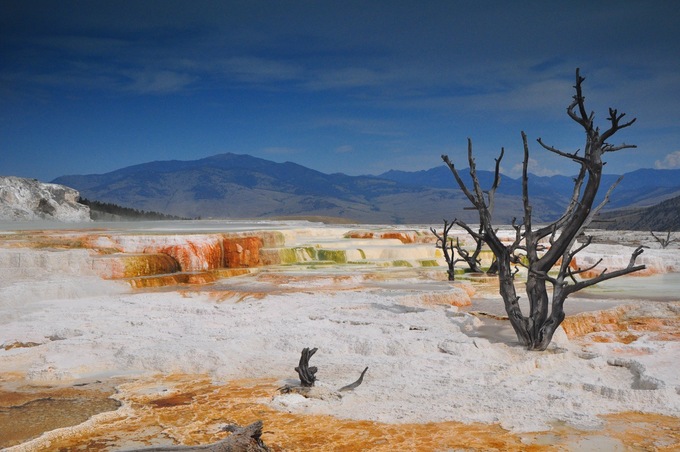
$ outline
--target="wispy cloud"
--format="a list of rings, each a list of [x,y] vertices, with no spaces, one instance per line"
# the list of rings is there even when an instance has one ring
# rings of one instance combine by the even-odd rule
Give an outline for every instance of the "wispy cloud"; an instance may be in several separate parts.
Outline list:
[[[185,73],[181,73],[165,70],[147,70],[143,71],[131,71],[126,74],[133,81],[123,89],[143,94],[162,94],[178,92],[185,88],[195,81],[196,77]]]
[[[335,150],[335,152],[341,154],[345,154],[350,153],[354,151],[354,147],[350,145],[344,145],[337,147]]]

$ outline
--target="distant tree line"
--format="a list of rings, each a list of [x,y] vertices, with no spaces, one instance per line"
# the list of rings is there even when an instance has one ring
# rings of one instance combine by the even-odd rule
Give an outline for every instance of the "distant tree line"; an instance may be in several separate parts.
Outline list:
[[[90,215],[93,220],[108,220],[117,218],[124,219],[149,220],[185,220],[189,218],[165,214],[157,212],[140,210],[132,208],[125,207],[118,205],[94,200],[90,200],[80,197],[78,202],[90,208]]]

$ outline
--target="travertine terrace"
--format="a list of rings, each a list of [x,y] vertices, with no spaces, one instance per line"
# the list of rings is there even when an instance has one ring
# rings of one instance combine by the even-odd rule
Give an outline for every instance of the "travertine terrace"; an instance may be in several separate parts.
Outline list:
[[[680,446],[680,374],[676,360],[680,352],[680,257],[677,249],[649,249],[639,258],[650,269],[645,275],[627,277],[585,291],[567,302],[568,319],[548,351],[538,354],[519,348],[504,317],[494,278],[461,273],[455,283],[449,281],[427,225],[409,227],[353,225],[335,226],[304,222],[229,222],[207,221],[71,225],[5,226],[0,238],[0,413],[14,423],[0,422],[0,446],[13,450],[115,450],[153,445],[210,443],[224,436],[221,425],[264,420],[264,441],[274,450],[439,450],[443,449],[518,450],[614,448],[671,450]],[[616,243],[601,239],[577,257],[582,266],[603,257],[603,269],[625,265],[632,247],[647,239],[638,233],[620,233]],[[318,367],[318,398],[279,393],[276,388],[297,382],[294,368],[304,347],[319,347],[312,364]],[[369,368],[362,386],[341,394],[337,389],[355,380],[364,367]]]

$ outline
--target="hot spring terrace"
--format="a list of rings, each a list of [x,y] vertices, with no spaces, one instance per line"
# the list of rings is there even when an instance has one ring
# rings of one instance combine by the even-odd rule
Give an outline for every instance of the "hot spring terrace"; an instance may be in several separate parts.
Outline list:
[[[0,267],[19,275],[39,277],[43,272],[88,275],[96,275],[104,279],[126,281],[134,288],[170,286],[180,284],[206,284],[225,278],[256,272],[269,267],[300,269],[341,266],[346,270],[369,271],[391,268],[436,270],[445,273],[446,264],[441,251],[435,245],[436,239],[427,226],[406,227],[357,225],[348,227],[322,225],[303,221],[267,222],[184,221],[170,222],[94,223],[76,226],[54,225],[40,229],[40,224],[26,224],[22,230],[13,224],[0,225]],[[645,275],[678,271],[680,258],[658,257],[659,249],[656,254],[644,253],[638,261],[648,266]],[[614,268],[626,266],[628,250],[622,250],[620,255],[611,253],[610,248],[606,254],[586,253],[578,256],[574,263],[590,267],[597,259],[604,258],[603,266]],[[472,248],[474,244],[464,231],[452,231],[451,236],[458,238],[464,247]],[[482,267],[490,265],[492,257],[491,251],[485,250],[481,252]],[[617,242],[631,241],[630,234],[616,234]],[[504,239],[512,241],[513,233],[509,230]],[[466,265],[458,263],[457,270],[463,272]],[[638,242],[646,242],[638,237]]]
[[[291,223],[265,230],[261,224],[236,226],[227,223],[220,232],[203,227],[192,230],[182,223],[179,230],[168,224],[161,229],[156,224],[145,228],[103,229],[28,230],[8,232],[0,236],[0,241],[5,249],[2,266],[24,272],[48,267],[70,272],[78,268],[85,274],[93,273],[105,279],[128,281],[134,287],[156,287],[176,284],[209,283],[221,278],[249,273],[271,266],[296,266],[307,267],[337,265],[347,265],[359,267],[396,267],[415,268],[445,265],[441,251],[436,249],[434,236],[426,229],[307,227],[303,224]],[[216,229],[221,229],[217,223],[210,225]]]
[[[205,444],[216,439],[219,424],[227,420],[244,425],[261,418],[272,450],[310,450],[310,437],[319,450],[407,450],[464,449],[542,450],[544,443],[578,450],[594,437],[604,449],[637,445],[643,434],[649,450],[675,450],[680,443],[677,430],[680,390],[677,363],[680,323],[680,254],[677,249],[648,248],[639,259],[649,268],[644,277],[630,276],[590,288],[567,302],[568,315],[549,352],[538,354],[519,348],[504,313],[495,276],[461,275],[454,284],[446,280],[445,263],[427,226],[334,226],[303,222],[259,222],[192,221],[69,225],[0,225],[0,418],[1,447],[18,445],[16,450],[70,450],[86,445],[89,450],[118,450],[132,445]],[[277,389],[294,378],[293,368],[303,347],[320,347],[313,365],[319,365],[322,388],[338,389],[356,378],[363,367],[370,367],[365,382],[355,391],[325,400],[278,393]],[[115,387],[116,404],[93,412],[112,410],[89,419],[67,418],[60,428],[35,421],[70,412],[57,403],[49,411],[36,401],[73,399],[73,392],[94,380]],[[603,267],[615,269],[626,265],[634,245],[652,242],[639,233],[620,232],[613,236],[606,234],[577,256],[579,265],[588,266],[602,257]],[[30,425],[34,430],[7,440],[15,425]],[[460,232],[460,241],[470,248],[473,244]],[[484,253],[482,267],[489,264],[491,255]]]

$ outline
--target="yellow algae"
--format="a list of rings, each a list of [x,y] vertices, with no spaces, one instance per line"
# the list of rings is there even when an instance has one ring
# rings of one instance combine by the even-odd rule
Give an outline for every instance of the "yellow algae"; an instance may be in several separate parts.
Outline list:
[[[186,272],[182,273],[178,273],[163,275],[141,277],[127,279],[132,288],[155,288],[172,286],[177,285],[195,285],[208,284],[216,281],[217,277],[214,272]]]
[[[32,342],[30,341],[26,342],[14,341],[16,342],[6,343],[1,347],[5,350],[10,350],[16,348],[29,348],[41,345],[41,343]]]
[[[123,277],[129,277],[146,276],[173,273],[180,270],[179,264],[175,259],[168,255],[164,254],[145,254],[141,255],[123,255],[124,271],[125,273]]]
[[[269,249],[260,249],[260,258],[262,265],[272,265],[283,264],[287,265],[313,261],[317,259],[316,248],[310,246],[310,247],[275,248]]]
[[[347,256],[345,250],[339,250],[319,249],[317,252],[317,257],[319,261],[331,261],[336,263],[341,264],[347,263]]]

